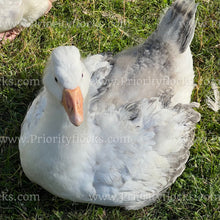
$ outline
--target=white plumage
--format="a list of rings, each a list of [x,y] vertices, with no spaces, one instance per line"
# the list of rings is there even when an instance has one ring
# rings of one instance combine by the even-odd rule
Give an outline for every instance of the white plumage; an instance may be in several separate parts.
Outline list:
[[[212,91],[213,89],[214,97],[207,96],[206,102],[209,108],[216,112],[218,112],[220,109],[220,95],[218,85],[214,82],[212,82],[211,85]]]
[[[200,115],[191,108],[199,106],[195,103],[189,104],[193,77],[192,62],[189,47],[194,31],[194,16],[196,9],[195,2],[178,0],[173,4],[164,17],[160,25],[167,25],[167,31],[174,23],[180,31],[175,29],[177,36],[168,42],[159,31],[161,27],[142,45],[113,57],[106,55],[95,55],[82,60],[77,47],[59,47],[53,51],[48,63],[43,80],[45,86],[32,104],[23,122],[19,146],[21,162],[24,171],[30,180],[40,185],[54,195],[77,202],[86,202],[109,206],[120,206],[130,209],[138,209],[154,202],[156,198],[170,186],[183,171],[189,155],[189,149],[193,143],[195,124],[199,121]],[[189,85],[178,86],[170,84],[158,87],[150,84],[137,86],[125,84],[117,84],[125,77],[129,79],[137,76],[141,79],[157,76],[157,80],[163,78],[163,72],[168,78],[177,80],[182,74],[190,77]],[[80,110],[80,99],[76,102],[77,108],[75,108],[74,99],[69,96],[83,99],[84,122],[75,120],[72,116],[78,114],[83,114]],[[175,53],[175,57],[169,52],[169,48]],[[183,24],[186,31],[184,36],[182,28]],[[164,67],[164,61],[170,62]],[[70,95],[76,92],[77,96]]]
[[[53,0],[0,0],[0,33],[8,32],[7,31],[11,30],[17,26],[25,27],[29,27],[33,22],[43,15],[51,8]],[[3,38],[2,34],[0,36],[2,38]]]

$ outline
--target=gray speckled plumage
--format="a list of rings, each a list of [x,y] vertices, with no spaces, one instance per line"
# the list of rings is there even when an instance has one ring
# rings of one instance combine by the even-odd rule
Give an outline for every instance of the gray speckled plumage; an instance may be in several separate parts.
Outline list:
[[[99,101],[98,106],[104,100],[117,105],[120,105],[126,102],[131,102],[137,99],[156,97],[170,90],[169,96],[174,93],[174,96],[171,101],[172,104],[182,103],[186,104],[190,102],[190,98],[193,87],[193,79],[194,77],[191,53],[189,47],[194,34],[195,24],[195,14],[197,6],[194,1],[188,0],[177,0],[168,10],[159,24],[157,29],[143,44],[121,52],[114,57],[114,62],[112,65],[112,69],[107,76],[103,79],[104,83],[100,87],[98,97]],[[129,94],[127,91],[129,87]]]

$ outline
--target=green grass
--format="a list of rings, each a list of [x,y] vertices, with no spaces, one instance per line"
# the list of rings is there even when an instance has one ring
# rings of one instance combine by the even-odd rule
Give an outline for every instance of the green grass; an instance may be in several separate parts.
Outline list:
[[[20,165],[18,147],[18,142],[0,144],[0,219],[220,219],[220,195],[219,191],[220,185],[220,136],[220,115],[210,110],[205,103],[206,95],[212,93],[210,85],[211,81],[219,81],[220,56],[219,52],[220,46],[219,19],[220,21],[219,1],[200,0],[197,15],[197,26],[194,39],[191,46],[194,57],[195,79],[197,84],[191,99],[202,104],[198,110],[203,116],[197,126],[195,140],[186,169],[182,175],[160,200],[151,206],[137,211],[129,211],[119,208],[111,208],[85,204],[77,204],[57,198],[47,192],[40,187],[30,182],[25,176]],[[80,1],[66,0],[60,0],[55,3],[53,8],[48,15],[41,18],[29,28],[25,29],[17,39],[0,47],[0,117],[0,136],[18,137],[20,133],[20,128],[29,104],[34,98],[42,85],[41,80],[46,61],[53,48],[62,45],[76,45],[84,56],[112,50],[115,53],[133,45],[143,42],[156,28],[160,14],[170,1],[154,0],[146,0],[126,1],[125,8],[122,0],[84,0]],[[39,201],[26,201],[23,197],[22,201],[15,200],[20,195],[34,195],[39,195]],[[38,80],[35,86],[31,85],[14,85],[17,80],[34,79]],[[8,81],[3,83],[3,78]]]

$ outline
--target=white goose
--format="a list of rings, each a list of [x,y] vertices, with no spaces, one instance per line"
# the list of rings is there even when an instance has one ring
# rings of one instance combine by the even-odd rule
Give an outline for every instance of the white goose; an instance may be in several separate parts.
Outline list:
[[[152,203],[166,189],[170,186],[183,171],[189,155],[189,149],[193,143],[194,129],[196,122],[200,120],[200,115],[192,109],[196,104],[176,104],[177,102],[184,103],[189,101],[190,95],[187,87],[179,87],[179,91],[169,83],[166,89],[164,84],[159,90],[156,86],[148,85],[149,89],[141,85],[143,92],[136,87],[138,94],[133,95],[135,87],[128,85],[126,89],[118,84],[123,78],[133,74],[133,69],[138,70],[136,74],[144,72],[153,78],[153,74],[160,74],[164,67],[163,59],[171,61],[170,65],[165,65],[167,70],[174,79],[179,78],[178,74],[193,74],[188,48],[194,31],[194,17],[196,9],[194,2],[178,0],[169,9],[160,24],[157,31],[150,37],[151,47],[147,42],[136,49],[126,51],[114,58],[112,63],[108,62],[105,55],[95,55],[82,60],[79,51],[76,47],[58,47],[53,51],[47,66],[43,80],[44,88],[31,105],[23,122],[19,146],[21,162],[24,172],[30,180],[38,184],[53,194],[77,202],[86,202],[109,206],[121,206],[127,209],[138,209]],[[172,49],[175,57],[165,51],[165,46]],[[185,54],[185,59],[178,65],[177,61]],[[138,56],[142,58],[142,62],[136,62]],[[181,95],[174,96],[181,91],[185,93]],[[185,72],[181,72],[184,65],[185,65]],[[173,31],[172,37],[167,36]],[[112,87],[118,90],[115,93]],[[124,64],[120,70],[120,64]],[[150,94],[145,92],[150,90]],[[151,71],[147,71],[149,67]]]
[[[29,27],[33,22],[46,13],[51,9],[53,0],[0,0],[0,40],[4,39],[4,40],[8,39],[11,40],[15,38],[19,33],[20,32],[20,28],[15,28],[18,26],[25,27]]]

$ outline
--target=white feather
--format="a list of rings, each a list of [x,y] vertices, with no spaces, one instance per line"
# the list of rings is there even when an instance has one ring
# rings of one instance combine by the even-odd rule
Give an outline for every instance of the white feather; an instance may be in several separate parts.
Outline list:
[[[216,83],[212,82],[211,85],[214,95],[214,97],[208,96],[207,97],[206,102],[209,108],[216,112],[218,112],[220,108],[220,95],[218,87]]]
[[[36,20],[44,14],[48,9],[50,5],[50,1],[48,0],[0,0],[0,33],[12,29],[18,25],[20,25],[24,27],[28,27]]]

